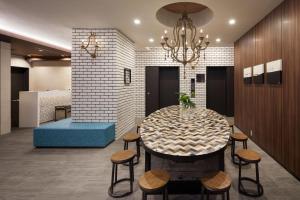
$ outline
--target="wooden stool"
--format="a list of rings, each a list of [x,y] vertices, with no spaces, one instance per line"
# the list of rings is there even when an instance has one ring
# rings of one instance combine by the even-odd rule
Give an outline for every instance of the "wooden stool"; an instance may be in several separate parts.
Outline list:
[[[230,199],[229,192],[231,185],[232,180],[231,179],[228,174],[222,171],[219,171],[219,172],[212,174],[212,175],[201,179],[201,183],[202,183],[204,189],[202,192],[202,197],[203,199],[203,194],[205,191],[207,196],[207,200],[209,199],[209,194],[222,194],[222,199],[224,200],[225,198],[225,192],[228,200]]]
[[[247,149],[247,142],[248,138],[244,133],[238,132],[236,133],[235,133],[230,136],[231,140],[231,153],[232,161],[233,163],[238,165],[239,163],[236,161],[235,156],[236,158],[235,149],[235,143],[236,141],[244,143],[243,144],[243,149]],[[242,163],[242,165],[245,165],[249,163],[247,163]]]
[[[71,113],[71,105],[64,105],[62,106],[55,106],[55,119],[53,120],[57,121],[57,111],[64,111],[64,118],[67,118],[67,114],[70,113]]]
[[[136,152],[137,150],[136,155],[137,159],[134,163],[134,165],[138,164],[139,163],[140,153],[140,138],[141,138],[139,134],[133,132],[129,132],[125,134],[123,138],[124,142],[124,150],[127,150],[128,148],[128,144],[131,142],[135,142],[136,144]]]
[[[123,150],[125,151],[120,151],[115,153],[111,156],[112,168],[111,186],[110,186],[108,190],[108,194],[112,197],[118,198],[126,196],[132,193],[133,191],[134,174],[133,165],[134,167],[133,162],[135,155],[134,151],[130,150]],[[117,176],[118,164],[123,164],[125,163],[129,163],[129,171],[130,177],[121,179],[118,180]],[[120,194],[118,194],[114,193],[114,186],[119,183],[125,181],[129,181],[130,183],[130,190],[131,191]]]
[[[238,186],[239,192],[247,196],[256,197],[263,195],[263,188],[259,180],[259,172],[258,163],[260,162],[261,158],[261,156],[256,152],[252,150],[242,149],[241,149],[237,151],[237,154],[236,154],[239,159],[239,171]],[[256,168],[256,180],[253,179],[248,177],[241,177],[241,171],[242,161],[245,162],[250,163],[254,163]],[[242,181],[249,181],[255,183],[257,186],[257,192],[253,193],[253,192],[246,191],[246,190],[242,184]]]
[[[143,192],[143,200],[146,200],[148,194],[152,194],[158,192],[162,192],[163,194],[163,200],[167,200],[168,198],[167,185],[170,179],[170,175],[166,171],[157,169],[153,170],[151,170],[146,172],[143,176],[140,177],[139,182],[139,186]]]

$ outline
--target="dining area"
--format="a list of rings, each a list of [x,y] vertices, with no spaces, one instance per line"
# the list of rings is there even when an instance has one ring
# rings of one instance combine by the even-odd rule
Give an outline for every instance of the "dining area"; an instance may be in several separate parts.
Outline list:
[[[184,195],[188,195],[193,199],[213,199],[222,197],[222,199],[230,199],[230,191],[233,185],[237,186],[238,194],[250,198],[262,196],[264,192],[259,175],[259,164],[261,157],[259,153],[247,147],[248,137],[240,131],[235,128],[233,123],[225,117],[212,110],[200,107],[186,108],[180,105],[173,105],[161,109],[154,112],[144,119],[141,123],[137,125],[137,129],[124,134],[122,140],[125,146],[120,146],[120,150],[112,154],[111,158],[112,168],[111,181],[108,190],[108,194],[114,198],[130,197],[134,191],[133,189],[138,187],[142,194],[138,199],[170,199]],[[121,169],[126,171],[129,176],[120,178],[118,175],[118,164]],[[135,177],[135,170],[138,165],[143,165],[143,169],[139,166],[140,175]],[[241,175],[245,168],[254,172],[246,175]],[[237,180],[231,177],[230,173],[235,173]],[[228,174],[228,169],[233,167],[235,169]]]

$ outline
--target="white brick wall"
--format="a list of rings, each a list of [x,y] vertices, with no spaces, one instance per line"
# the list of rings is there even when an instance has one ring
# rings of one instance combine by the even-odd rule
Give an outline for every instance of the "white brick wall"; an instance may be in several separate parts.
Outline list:
[[[135,88],[134,81],[129,85],[124,85],[124,68],[127,68],[131,69],[131,78],[134,79],[135,75],[135,50],[133,42],[129,40],[126,36],[118,32],[117,43],[117,55],[118,81],[118,105],[117,128],[117,133],[121,133],[120,134],[128,132],[135,124]]]
[[[132,69],[132,74],[134,74],[134,68],[135,52],[133,42],[116,29],[100,29],[74,28],[72,36],[72,120],[75,122],[116,122],[116,137],[122,134],[134,126],[134,100],[131,99],[134,98],[134,83],[129,86],[124,86],[123,77],[123,71],[125,67]],[[80,50],[81,41],[87,39],[91,31],[96,33],[97,38],[100,43],[100,48],[99,55],[96,59],[92,59],[86,52]]]
[[[178,62],[173,62],[170,58],[164,59],[164,52],[161,47],[156,47],[152,48],[148,51],[135,51],[134,43],[123,34],[115,29],[100,29],[74,28],[72,40],[72,118],[74,122],[112,122],[116,123],[116,129],[117,137],[131,129],[134,125],[135,117],[140,118],[145,117],[145,66],[179,66]],[[190,79],[195,77],[198,73],[206,73],[206,66],[234,66],[233,58],[234,54],[233,47],[211,47],[206,50],[205,61],[202,54],[201,60],[195,70],[187,66],[187,78],[183,80],[183,71],[180,67],[180,91],[190,93]],[[100,43],[100,48],[99,55],[96,59],[92,59],[86,52],[80,50],[81,41],[88,38],[91,31],[95,32]],[[196,83],[196,97],[194,100],[197,105],[206,106],[206,83]],[[124,86],[124,68],[131,68],[132,82],[129,86]]]
[[[165,51],[160,47],[149,48],[151,50],[136,51],[136,76],[135,80],[136,90],[136,118],[143,118],[145,115],[145,66],[183,66],[176,62],[173,62],[171,58],[164,59]],[[186,67],[186,71],[187,75],[186,79],[183,78],[183,67],[180,67],[180,92],[185,92],[190,94],[190,78],[196,78],[196,74],[206,74],[206,66],[234,66],[234,47],[209,47],[205,52],[205,61],[202,53],[201,59],[198,64],[194,70],[189,66]],[[199,106],[206,107],[206,83],[196,83],[196,97],[193,101]]]

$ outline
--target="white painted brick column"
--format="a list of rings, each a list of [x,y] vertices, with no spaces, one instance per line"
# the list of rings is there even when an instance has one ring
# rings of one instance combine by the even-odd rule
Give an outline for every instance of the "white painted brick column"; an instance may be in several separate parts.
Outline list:
[[[74,28],[72,36],[72,117],[73,122],[111,122],[116,123],[116,135],[117,137],[129,130],[134,126],[135,118],[134,95],[134,82],[128,86],[124,86],[124,68],[130,68],[133,77],[135,66],[135,52],[134,43],[122,33],[115,29],[100,29]],[[84,51],[80,50],[81,41],[87,39],[91,31],[95,33],[100,43],[100,47],[99,56],[93,59]]]
[[[11,47],[10,43],[0,42],[0,93],[0,135],[6,134],[11,132],[11,65],[10,67],[11,61]]]

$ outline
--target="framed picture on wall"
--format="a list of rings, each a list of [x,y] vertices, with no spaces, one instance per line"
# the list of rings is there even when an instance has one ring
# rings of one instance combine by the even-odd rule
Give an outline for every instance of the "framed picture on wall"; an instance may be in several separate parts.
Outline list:
[[[204,83],[205,81],[205,74],[197,74],[196,77],[197,82],[199,82]]]
[[[251,84],[252,82],[252,67],[246,67],[248,68],[244,68],[243,71],[243,75],[244,83],[247,84]]]
[[[270,84],[281,84],[282,82],[282,60],[280,59],[281,60],[277,60],[270,62],[269,62],[266,64],[267,68],[267,83]]]
[[[264,82],[264,64],[259,64],[261,65],[257,65],[253,67],[253,82],[256,84],[263,84]]]
[[[124,83],[125,85],[129,85],[131,82],[131,69],[127,68],[124,68]]]

